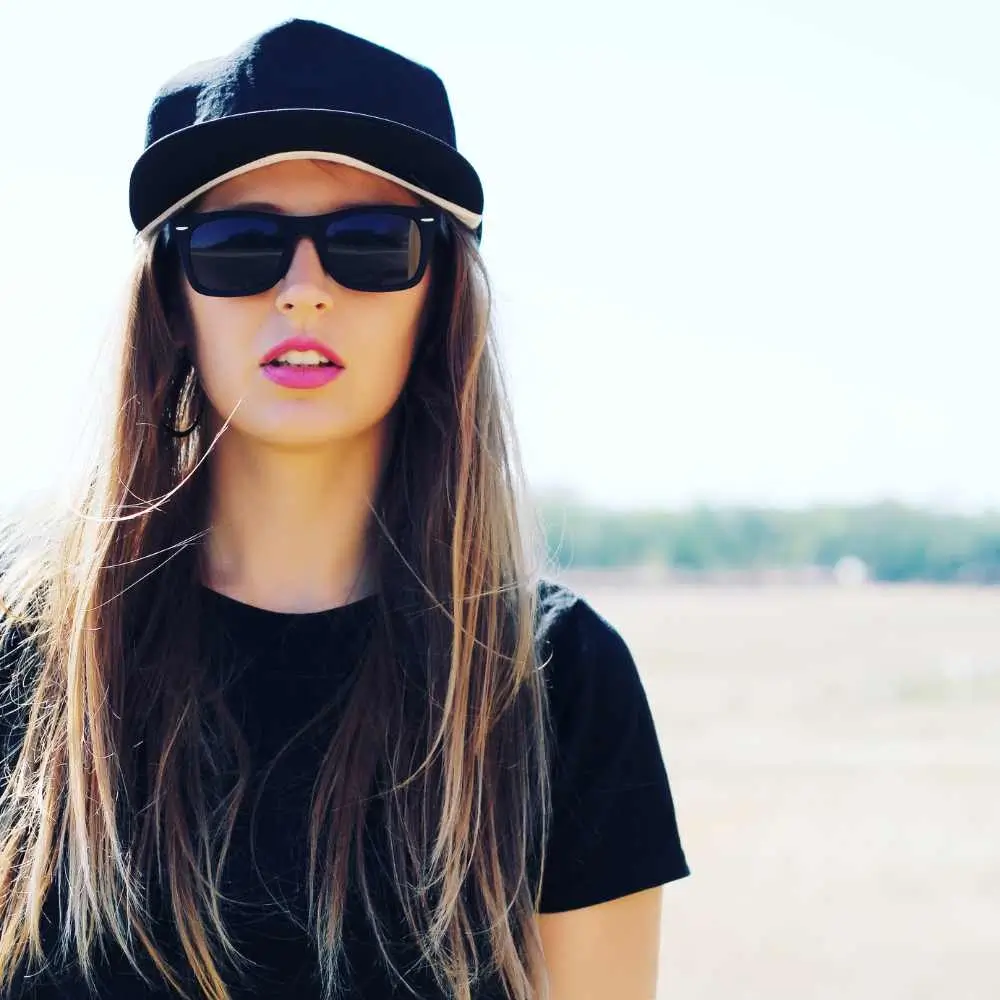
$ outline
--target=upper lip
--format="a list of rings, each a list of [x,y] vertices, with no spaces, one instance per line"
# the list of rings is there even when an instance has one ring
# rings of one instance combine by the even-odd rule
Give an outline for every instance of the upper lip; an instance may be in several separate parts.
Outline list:
[[[287,351],[306,351],[313,350],[318,352],[334,364],[342,368],[346,366],[341,358],[327,346],[314,338],[301,336],[297,336],[286,339],[269,350],[260,360],[260,365],[266,365]]]

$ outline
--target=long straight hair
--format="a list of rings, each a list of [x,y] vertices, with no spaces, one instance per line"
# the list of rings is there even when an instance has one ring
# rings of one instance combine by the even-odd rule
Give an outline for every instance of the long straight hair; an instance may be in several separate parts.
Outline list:
[[[109,428],[74,511],[32,553],[13,547],[2,563],[3,625],[11,670],[5,700],[18,708],[0,793],[0,989],[47,956],[43,912],[57,913],[59,962],[71,962],[93,984],[96,949],[115,941],[137,972],[149,979],[153,968],[182,996],[229,1000],[227,982],[253,959],[240,953],[224,922],[221,879],[238,812],[252,781],[247,744],[205,666],[200,580],[209,501],[205,463],[212,455],[205,420],[184,438],[166,432],[163,423],[189,425],[205,402],[190,364],[178,363],[177,346],[190,336],[190,322],[177,307],[181,279],[171,249],[155,238],[142,246],[133,272]],[[413,944],[448,996],[469,1000],[475,983],[498,976],[513,1000],[544,996],[544,964],[535,920],[550,814],[550,721],[535,632],[534,529],[523,514],[523,482],[492,328],[489,287],[475,241],[456,225],[435,256],[426,313],[409,378],[397,403],[383,480],[373,505],[371,543],[380,606],[316,777],[308,820],[308,921],[326,998],[343,991],[343,922],[349,896],[360,900],[390,974],[398,975],[362,848],[371,803],[381,806],[388,866]],[[177,952],[169,954],[154,923],[159,904],[168,915]]]

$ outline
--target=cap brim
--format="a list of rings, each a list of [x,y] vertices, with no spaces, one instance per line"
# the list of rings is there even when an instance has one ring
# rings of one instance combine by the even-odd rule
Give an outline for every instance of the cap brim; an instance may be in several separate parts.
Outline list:
[[[482,223],[483,191],[476,170],[453,148],[430,135],[389,120],[346,112],[317,109],[283,109],[248,113],[196,124],[159,139],[144,151],[133,168],[130,181],[130,213],[139,235],[149,235],[173,214],[222,181],[267,164],[292,159],[313,158],[343,163],[389,179],[448,211],[470,229],[476,230]]]

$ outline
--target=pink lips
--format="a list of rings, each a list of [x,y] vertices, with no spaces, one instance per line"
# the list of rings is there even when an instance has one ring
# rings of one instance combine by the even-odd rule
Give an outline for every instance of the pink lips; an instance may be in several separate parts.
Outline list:
[[[295,389],[310,389],[319,387],[333,381],[346,367],[341,359],[329,348],[317,340],[307,337],[293,337],[281,342],[265,354],[260,361],[261,372],[271,381],[284,387]],[[316,351],[332,363],[328,365],[297,365],[293,364],[277,365],[269,364],[278,357],[289,350],[300,351]]]

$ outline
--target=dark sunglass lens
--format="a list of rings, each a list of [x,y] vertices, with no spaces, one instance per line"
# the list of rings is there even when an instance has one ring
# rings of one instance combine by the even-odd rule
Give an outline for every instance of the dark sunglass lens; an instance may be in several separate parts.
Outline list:
[[[407,216],[380,211],[353,214],[336,220],[326,230],[324,252],[326,267],[337,282],[349,288],[366,291],[390,291],[404,288],[412,283],[419,267],[421,256],[421,235],[418,223]]]
[[[224,216],[194,224],[191,232],[190,245],[191,267],[195,281],[205,289],[224,294],[256,294],[273,286],[280,278],[280,266],[283,254],[283,243],[278,224],[271,220],[249,216]]]

